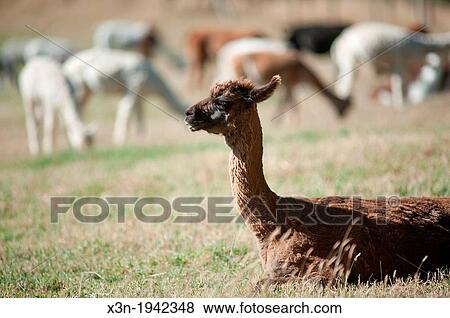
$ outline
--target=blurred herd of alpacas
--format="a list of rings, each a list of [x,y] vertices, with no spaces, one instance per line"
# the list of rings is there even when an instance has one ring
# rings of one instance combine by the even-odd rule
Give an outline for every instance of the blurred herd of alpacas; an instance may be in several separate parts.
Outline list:
[[[24,106],[29,149],[32,155],[52,153],[53,133],[56,117],[61,120],[71,147],[78,150],[91,145],[97,128],[83,122],[83,111],[90,96],[98,92],[123,94],[118,105],[113,134],[115,144],[120,145],[126,142],[129,118],[134,114],[140,131],[145,129],[143,109],[147,101],[169,115],[182,116],[187,106],[170,86],[171,79],[163,77],[151,60],[155,53],[165,57],[176,67],[183,70],[187,68],[189,81],[186,85],[199,86],[204,80],[205,68],[209,65],[215,65],[215,82],[245,77],[257,83],[266,83],[273,75],[280,74],[284,92],[275,114],[280,115],[295,107],[294,92],[301,84],[309,84],[319,93],[324,95],[335,110],[338,117],[346,116],[352,109],[352,90],[359,85],[354,81],[361,65],[372,64],[375,70],[374,74],[388,74],[390,80],[374,90],[371,97],[377,99],[382,104],[402,111],[432,96],[450,88],[449,60],[450,32],[433,34],[420,24],[405,27],[379,22],[362,22],[354,24],[319,24],[303,25],[289,29],[284,40],[269,38],[260,30],[237,28],[217,28],[205,27],[189,31],[186,39],[187,57],[179,56],[166,44],[155,25],[136,21],[110,20],[99,24],[93,34],[91,48],[78,52],[69,39],[41,36],[27,40],[12,38],[5,41],[0,50],[1,84],[8,82],[18,87]],[[335,83],[325,83],[302,58],[301,51],[330,56],[336,68]],[[166,102],[161,108],[145,98],[149,94],[157,94]]]

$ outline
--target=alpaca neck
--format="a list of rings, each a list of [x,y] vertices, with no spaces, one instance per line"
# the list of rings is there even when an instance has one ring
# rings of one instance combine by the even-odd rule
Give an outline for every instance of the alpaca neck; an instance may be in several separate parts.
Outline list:
[[[342,105],[344,101],[345,100],[341,99],[334,94],[329,88],[325,86],[319,81],[320,85],[317,85],[318,88],[323,94],[335,107],[336,108],[338,109],[343,106]]]
[[[176,53],[169,47],[163,42],[160,40],[158,45],[156,47],[157,50],[161,52],[164,57],[173,65],[179,69],[184,69],[186,65],[184,61],[181,56],[180,56]]]
[[[331,91],[329,87],[324,85],[322,81],[317,77],[313,71],[306,66],[302,64],[299,66],[301,66],[298,72],[308,79],[311,85],[315,86],[315,88],[325,96],[335,107],[339,109],[342,106],[343,100],[338,97]]]
[[[184,115],[185,106],[178,98],[175,94],[166,83],[162,77],[152,66],[148,65],[149,69],[149,75],[146,82],[147,90],[151,92],[156,92],[161,95],[167,103],[170,108],[177,113]]]
[[[226,142],[231,149],[229,164],[229,172],[233,194],[240,212],[246,224],[255,234],[260,241],[269,235],[274,229],[273,225],[269,224],[273,217],[271,211],[275,210],[278,196],[270,189],[264,177],[262,159],[263,150],[261,125],[255,105],[250,109],[246,110],[249,116],[242,116],[246,120],[239,124],[239,129],[232,133],[225,136]]]

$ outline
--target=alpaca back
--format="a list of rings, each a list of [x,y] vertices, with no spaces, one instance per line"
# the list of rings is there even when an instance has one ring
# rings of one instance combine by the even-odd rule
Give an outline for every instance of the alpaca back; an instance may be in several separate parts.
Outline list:
[[[450,46],[450,33],[436,34],[425,34],[418,32],[411,32],[409,29],[394,25],[378,22],[362,22],[349,27],[336,39],[332,46],[331,53],[334,61],[350,59],[354,62],[365,62],[369,61],[373,58],[388,60],[392,61],[396,59],[400,60],[404,58],[418,57],[423,58],[425,54],[429,52],[447,50]]]
[[[184,112],[185,106],[176,96],[157,69],[142,55],[135,52],[118,50],[106,48],[92,48],[81,52],[76,57],[72,57],[64,63],[64,73],[70,79],[74,86],[78,96],[82,95],[86,88],[90,91],[96,93],[100,92],[109,93],[113,93],[118,92],[132,95],[157,94],[161,95],[174,110],[180,113]]]
[[[126,49],[133,48],[139,44],[144,38],[150,34],[152,27],[146,23],[123,20],[109,20],[99,24],[96,28],[93,35],[93,43],[94,47],[107,48]]]
[[[335,214],[358,216],[362,221],[356,221],[350,232],[349,237],[356,245],[355,255],[361,253],[361,260],[355,263],[354,275],[360,276],[364,273],[377,273],[392,274],[395,270],[399,276],[414,274],[419,271],[430,271],[450,265],[450,198],[403,198],[389,201],[383,200],[354,200],[344,197],[325,197],[311,200],[315,203],[328,208],[327,214]],[[329,246],[341,239],[339,229],[343,227],[333,226],[328,229]],[[334,230],[338,236],[333,235]],[[381,263],[383,268],[379,269]]]
[[[82,90],[85,85],[91,92],[111,92],[126,89],[117,82],[119,82],[133,89],[144,81],[147,61],[143,56],[138,53],[105,48],[92,48],[83,51],[66,61],[63,66],[65,75],[70,79],[77,89]]]

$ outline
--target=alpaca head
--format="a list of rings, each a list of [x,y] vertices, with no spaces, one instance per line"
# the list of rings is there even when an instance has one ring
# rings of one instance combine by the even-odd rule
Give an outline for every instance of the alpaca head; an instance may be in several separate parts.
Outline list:
[[[337,112],[340,118],[341,117],[345,117],[349,110],[351,106],[351,98],[349,97],[345,99],[339,99],[336,104],[337,108]]]
[[[231,133],[236,130],[240,129],[242,125],[248,125],[248,121],[250,114],[256,110],[256,104],[269,98],[282,81],[280,75],[274,75],[270,82],[257,88],[254,83],[247,79],[232,80],[217,84],[211,88],[209,96],[196,104],[188,108],[185,113],[186,116],[185,121],[188,125],[191,131],[204,130],[210,133],[226,135]]]
[[[158,30],[156,30],[154,26],[151,29],[138,45],[138,51],[142,54],[147,57],[152,57],[155,52],[156,49],[161,43]]]

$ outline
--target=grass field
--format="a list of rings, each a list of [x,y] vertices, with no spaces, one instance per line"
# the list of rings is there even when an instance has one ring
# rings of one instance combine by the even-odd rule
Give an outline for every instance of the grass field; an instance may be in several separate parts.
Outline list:
[[[68,151],[65,140],[59,137],[57,151],[53,156],[31,159],[27,153],[23,113],[19,97],[14,90],[9,89],[0,95],[0,297],[107,297],[152,297],[253,296],[253,287],[262,274],[253,238],[242,223],[216,224],[205,222],[194,224],[176,224],[170,220],[160,224],[141,223],[128,209],[125,223],[118,223],[116,210],[101,224],[80,224],[70,212],[61,216],[57,224],[50,224],[49,197],[63,195],[81,196],[85,195],[108,196],[114,195],[161,196],[171,200],[180,196],[230,196],[230,190],[227,172],[228,150],[220,138],[202,133],[190,134],[181,121],[175,121],[154,109],[148,108],[148,133],[144,136],[132,135],[127,147],[114,149],[109,141],[117,97],[97,96],[91,102],[87,117],[99,121],[99,133],[95,149],[78,154]],[[267,180],[276,192],[288,195],[320,196],[337,194],[370,197],[381,195],[422,196],[450,196],[450,140],[449,95],[442,95],[425,105],[420,105],[402,114],[359,101],[348,119],[339,123],[324,100],[316,97],[303,107],[301,121],[286,120],[276,123],[270,120],[273,113],[273,100],[261,106],[265,138],[264,162]],[[450,282],[448,274],[441,273],[424,282],[411,279],[401,281],[322,288],[310,282],[286,285],[275,291],[265,291],[255,296],[426,297],[450,297]]]

